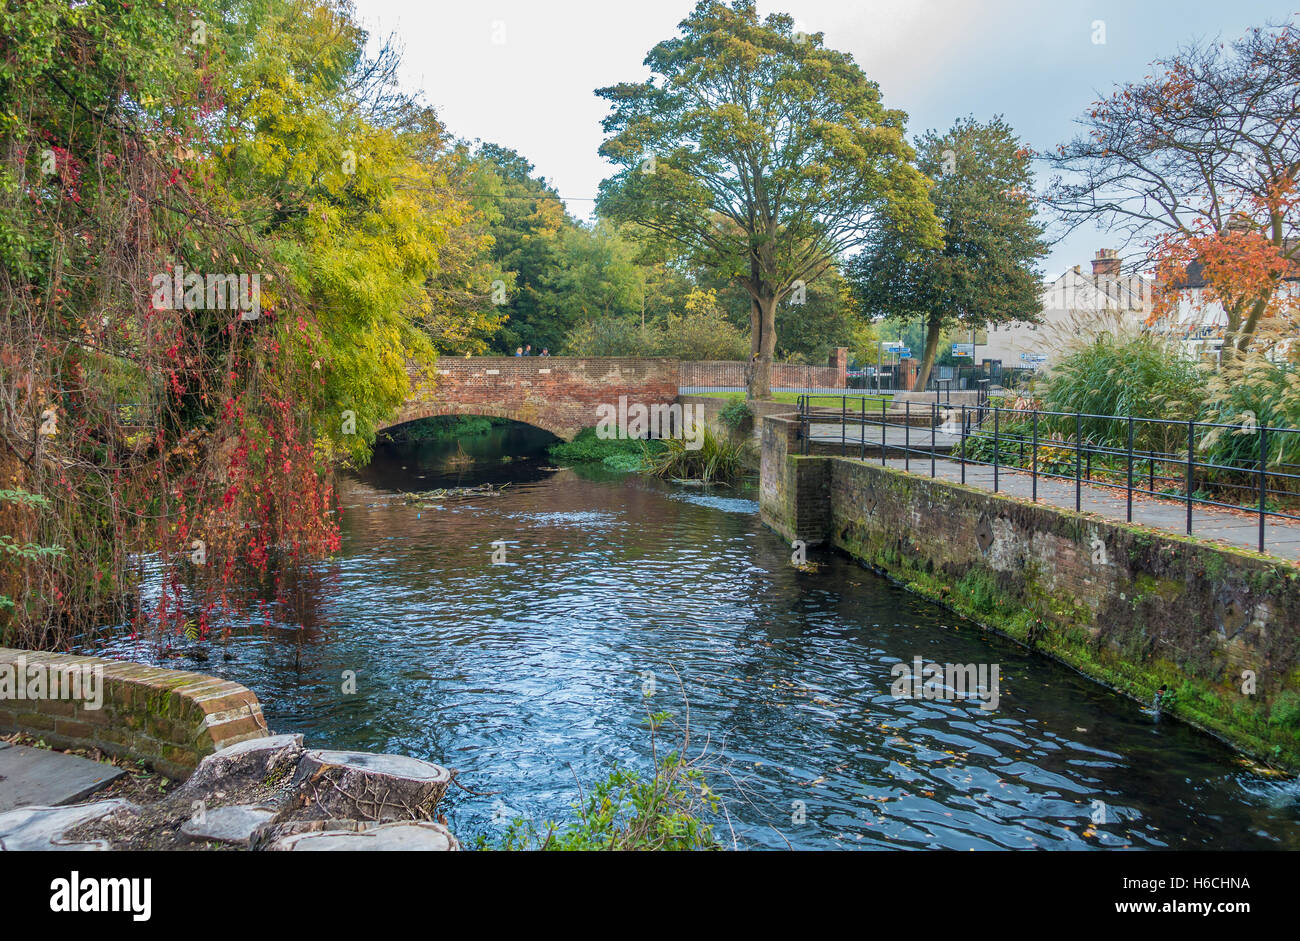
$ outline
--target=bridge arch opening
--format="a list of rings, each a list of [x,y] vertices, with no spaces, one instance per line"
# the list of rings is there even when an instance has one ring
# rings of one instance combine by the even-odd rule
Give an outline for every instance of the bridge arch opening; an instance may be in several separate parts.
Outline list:
[[[466,414],[419,417],[387,427],[377,437],[372,461],[359,474],[379,489],[412,493],[524,483],[543,478],[554,470],[548,449],[562,440],[555,434],[539,427],[503,417]]]
[[[379,428],[381,434],[388,433],[390,437],[398,438],[409,435],[409,431],[402,431],[395,435],[390,433],[395,429],[405,429],[429,419],[442,419],[459,420],[481,418],[509,421],[542,430],[561,440],[570,441],[574,435],[574,431],[548,415],[535,409],[523,409],[507,404],[481,404],[467,405],[456,403],[448,403],[407,410],[390,423]]]
[[[382,427],[378,433],[378,441],[387,444],[412,444],[434,441],[464,441],[485,437],[492,437],[504,444],[531,438],[551,444],[565,439],[540,425],[515,418],[476,410],[413,418]]]

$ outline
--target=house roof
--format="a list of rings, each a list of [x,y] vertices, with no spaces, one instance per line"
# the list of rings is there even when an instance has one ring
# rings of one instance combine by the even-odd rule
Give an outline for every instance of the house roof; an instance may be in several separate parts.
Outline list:
[[[1199,259],[1188,264],[1184,277],[1175,279],[1172,286],[1179,289],[1193,289],[1204,288],[1207,284],[1203,271],[1203,266]],[[1300,240],[1290,239],[1284,241],[1283,250],[1293,255],[1283,279],[1287,281],[1300,281],[1300,253],[1295,250],[1300,247]]]
[[[1053,295],[1059,295],[1073,286],[1075,290],[1081,287],[1095,293],[1096,299],[1104,299],[1120,309],[1143,310],[1150,295],[1152,281],[1141,275],[1125,275],[1119,276],[1085,273],[1077,266],[1067,270],[1055,279],[1044,283],[1040,293],[1049,304]],[[1066,306],[1076,306],[1080,298],[1076,294]]]

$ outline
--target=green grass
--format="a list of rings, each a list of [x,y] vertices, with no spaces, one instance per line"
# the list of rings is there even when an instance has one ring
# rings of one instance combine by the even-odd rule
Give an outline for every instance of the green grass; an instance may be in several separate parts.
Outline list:
[[[646,449],[656,450],[663,446],[659,441],[642,441],[638,439],[604,439],[597,437],[595,427],[584,429],[570,442],[559,442],[549,447],[548,452],[552,461],[563,464],[605,463],[607,458],[614,458],[606,465],[621,470],[631,470],[632,458],[639,462]]]

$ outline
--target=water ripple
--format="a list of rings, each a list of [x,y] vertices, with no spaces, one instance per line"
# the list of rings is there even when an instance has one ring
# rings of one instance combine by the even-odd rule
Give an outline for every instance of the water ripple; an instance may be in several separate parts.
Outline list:
[[[1218,743],[1174,722],[1153,723],[1136,705],[912,596],[838,555],[818,554],[815,574],[793,569],[786,544],[759,525],[753,500],[677,490],[652,480],[523,470],[502,495],[437,509],[388,499],[428,469],[406,456],[397,469],[380,454],[377,467],[345,485],[344,550],[299,611],[276,610],[276,623],[318,624],[313,630],[264,629],[259,615],[240,628],[230,642],[231,661],[165,662],[222,674],[254,688],[274,729],[301,732],[318,747],[400,751],[457,768],[468,788],[495,796],[448,795],[447,816],[461,838],[500,833],[493,804],[541,819],[566,817],[577,794],[619,762],[645,768],[649,759],[646,710],[690,711],[693,744],[711,743],[715,787],[725,796],[741,846],[810,848],[1300,848],[1297,788],[1246,776]],[[919,656],[929,663],[999,663],[1002,680],[1000,708],[988,713],[978,703],[895,699],[890,668]],[[109,648],[121,656],[145,657],[142,646],[122,639]],[[494,541],[506,542],[506,564],[493,564]],[[356,693],[341,691],[346,670],[356,674]]]

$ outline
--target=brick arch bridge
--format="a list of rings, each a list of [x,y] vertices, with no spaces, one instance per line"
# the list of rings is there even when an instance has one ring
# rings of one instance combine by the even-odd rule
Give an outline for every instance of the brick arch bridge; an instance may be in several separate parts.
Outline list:
[[[569,441],[581,430],[598,424],[597,407],[602,404],[618,405],[619,396],[626,396],[628,403],[671,404],[677,399],[679,388],[679,363],[676,359],[532,357],[441,357],[434,368],[432,385],[416,372],[412,373],[412,391],[396,416],[378,430],[434,416],[481,415],[511,419],[544,429]]]

